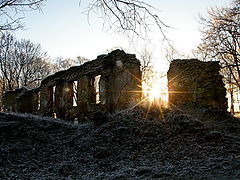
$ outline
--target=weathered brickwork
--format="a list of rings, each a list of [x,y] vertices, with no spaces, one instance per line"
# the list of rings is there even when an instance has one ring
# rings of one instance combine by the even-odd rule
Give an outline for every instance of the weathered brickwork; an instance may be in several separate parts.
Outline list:
[[[203,62],[196,59],[184,59],[182,60],[173,60],[170,66],[169,70],[167,74],[168,78],[169,104],[173,106],[177,106],[190,103],[196,103],[197,105],[209,107],[213,108],[217,108],[227,110],[227,105],[226,90],[223,83],[222,78],[223,78],[219,73],[220,67],[218,62]]]

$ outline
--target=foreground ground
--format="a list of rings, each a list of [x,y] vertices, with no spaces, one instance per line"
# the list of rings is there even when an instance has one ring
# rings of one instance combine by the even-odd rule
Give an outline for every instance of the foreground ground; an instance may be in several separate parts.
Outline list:
[[[125,179],[129,178],[136,179],[174,179],[178,178],[187,179],[240,179],[240,121],[225,113],[218,111],[213,111],[206,109],[195,109],[189,112],[172,111],[166,112],[162,118],[158,118],[159,113],[151,112],[147,118],[142,118],[146,115],[143,111],[137,110],[130,112],[124,112],[114,115],[103,117],[105,123],[97,126],[92,123],[78,124],[74,124],[49,118],[41,118],[36,116],[0,113],[0,179]]]

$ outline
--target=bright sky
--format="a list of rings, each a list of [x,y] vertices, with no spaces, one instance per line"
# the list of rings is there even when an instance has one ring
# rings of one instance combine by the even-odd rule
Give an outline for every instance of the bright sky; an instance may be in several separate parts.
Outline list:
[[[80,0],[48,0],[46,4],[42,9],[43,12],[39,12],[33,11],[24,13],[26,17],[23,21],[25,24],[25,30],[17,31],[16,34],[17,38],[22,38],[29,39],[33,42],[40,43],[43,49],[48,52],[52,59],[60,56],[64,58],[73,58],[77,56],[82,56],[90,59],[94,59],[99,55],[114,47],[122,47],[130,53],[140,52],[144,48],[142,43],[136,43],[139,45],[129,45],[129,40],[117,34],[112,34],[104,31],[102,23],[104,21],[97,15],[91,16],[89,22],[86,15],[83,13],[88,4],[91,0],[81,0],[81,5],[79,6]],[[221,6],[229,4],[231,0],[165,0],[147,0],[146,2],[160,10],[159,15],[164,22],[173,28],[168,30],[167,37],[173,41],[173,43],[177,50],[184,53],[189,53],[200,41],[201,37],[198,30],[200,26],[198,22],[199,13],[205,15],[208,7],[215,6]],[[154,38],[151,45],[146,45],[149,51],[152,51],[154,60],[160,64],[167,64],[163,57],[161,37],[159,36],[161,32],[153,30]]]

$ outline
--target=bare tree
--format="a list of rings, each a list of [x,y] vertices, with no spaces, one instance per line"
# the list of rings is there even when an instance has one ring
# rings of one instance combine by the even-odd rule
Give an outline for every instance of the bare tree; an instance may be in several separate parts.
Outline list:
[[[145,48],[140,54],[140,58],[139,56],[141,63],[142,79],[143,82],[147,84],[153,77],[152,77],[154,73],[153,74],[152,53]]]
[[[159,18],[158,14],[158,10],[149,4],[144,1],[140,0],[89,0],[90,2],[87,10],[88,16],[93,12],[99,13],[104,19],[104,27],[108,26],[107,29],[112,29],[117,32],[122,32],[127,35],[136,35],[141,38],[148,39],[148,33],[150,32],[154,25],[156,25],[160,31],[164,40],[166,40],[165,32],[165,28],[169,27]],[[15,30],[23,27],[21,20],[24,16],[24,12],[28,10],[41,10],[42,5],[47,1],[45,0],[0,0],[0,17],[1,21],[0,26],[0,30]]]
[[[81,56],[77,56],[75,60],[75,64],[78,65],[82,65],[87,62],[90,61],[89,59]]]
[[[151,89],[152,89],[154,85],[153,82],[156,77],[156,73],[153,68],[152,55],[152,53],[148,50],[145,48],[139,53],[139,59],[141,63],[141,66],[140,66],[142,73],[142,82],[143,94],[146,98],[147,97],[150,95]]]
[[[236,86],[240,92],[240,1],[237,0],[232,2],[231,6],[227,7],[219,8],[211,8],[208,12],[209,17],[205,18],[201,17],[201,22],[203,27],[201,31],[203,35],[202,42],[198,47],[197,53],[198,51],[203,55],[204,59],[214,59],[219,60],[221,65],[223,69],[223,75],[225,76],[225,80],[229,85],[229,92],[231,92],[231,98],[233,91]]]
[[[208,57],[217,59],[221,61],[223,67],[228,68],[234,79],[236,84],[240,87],[239,81],[240,75],[240,69],[239,65],[240,61],[240,1],[234,1],[231,7],[223,8],[211,8],[209,11],[209,18],[200,18],[203,25],[203,31],[202,29],[203,38],[203,42],[199,45],[198,49],[208,55]]]
[[[18,41],[17,40],[14,46],[14,55],[16,63],[16,67],[18,68],[18,74],[16,77],[16,81],[20,81],[18,83],[21,88],[21,86],[30,87],[35,87],[39,84],[43,77],[45,77],[50,74],[50,70],[49,70],[45,67],[48,67],[47,58],[48,58],[46,52],[44,52],[41,48],[40,44],[35,44],[33,43],[29,40],[23,40],[25,39]],[[44,68],[45,72],[43,74],[43,70]]]
[[[122,32],[128,35],[136,35],[141,38],[148,39],[148,32],[151,32],[152,25],[156,25],[160,31],[160,34],[162,34],[164,40],[167,40],[167,37],[165,35],[165,28],[169,27],[159,18],[158,14],[158,10],[149,4],[141,0],[92,0],[88,7],[87,14],[89,15],[93,12],[100,13],[104,19],[104,25],[107,26],[107,29],[112,29],[116,32]]]
[[[163,40],[167,40],[167,37],[165,35],[165,28],[169,27],[159,18],[158,14],[158,10],[149,4],[144,1],[140,0],[89,0],[89,5],[87,9],[87,13],[89,16],[92,12],[96,12],[101,15],[104,20],[103,26],[109,29],[113,30],[118,33],[121,32],[131,37],[135,37],[134,35],[144,39],[149,39],[148,35],[154,25],[158,27],[163,38]],[[15,30],[23,27],[21,20],[24,16],[24,12],[28,10],[41,10],[42,5],[47,1],[45,0],[0,0],[0,17],[1,21],[0,26],[0,30]]]
[[[0,39],[0,50],[1,48],[0,55],[0,64],[3,87],[3,90],[8,89],[10,90],[14,88],[15,84],[14,83],[14,78],[16,74],[16,70],[15,65],[12,54],[12,50],[14,45],[14,39],[12,35],[8,33],[5,33],[4,35],[3,33]]]
[[[71,67],[71,65],[72,67],[74,63],[72,59],[66,58],[68,59],[65,59],[61,57],[56,57],[58,58],[54,59],[55,63],[55,71],[58,71],[67,69]]]
[[[45,0],[1,0],[0,3],[0,17],[1,21],[0,26],[0,30],[15,30],[23,27],[23,25],[21,22],[22,16],[23,16],[25,11],[30,10],[41,10],[41,6],[42,6]]]
[[[170,46],[166,48],[165,51],[165,56],[166,60],[170,63],[173,61],[171,60],[177,59],[183,56],[184,55],[182,55],[172,46]]]
[[[54,61],[55,61],[54,66],[55,71],[54,69],[55,73],[56,71],[65,70],[73,66],[78,66],[84,64],[86,62],[90,61],[90,60],[81,56],[79,56],[73,59],[69,58],[65,59],[61,57],[57,57]]]
[[[50,63],[48,62],[48,58],[46,52],[42,51],[41,46],[33,43],[28,40],[18,40],[13,37],[10,33],[6,32],[7,33],[3,33],[0,39],[0,67],[1,77],[3,81],[3,90],[12,90],[15,88],[23,87],[24,86],[30,88],[35,87],[39,84],[42,79],[51,73]]]

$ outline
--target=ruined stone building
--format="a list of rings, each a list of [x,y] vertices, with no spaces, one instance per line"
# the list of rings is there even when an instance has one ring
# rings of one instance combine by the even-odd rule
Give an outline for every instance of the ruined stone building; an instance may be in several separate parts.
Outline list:
[[[97,56],[97,59],[86,63],[80,66],[75,66],[66,70],[60,71],[46,78],[41,82],[41,86],[39,88],[28,90],[25,89],[6,92],[3,98],[4,108],[12,111],[24,113],[38,113],[45,116],[55,116],[59,118],[70,119],[87,114],[90,112],[100,110],[110,112],[127,108],[134,105],[140,101],[142,96],[140,62],[136,59],[135,55],[127,54],[124,51],[116,50],[106,55]]]
[[[219,62],[209,61],[211,62],[206,62],[200,61],[196,59],[184,59],[180,60],[173,60],[170,66],[169,70],[167,74],[168,78],[169,104],[174,107],[179,106],[190,103],[194,103],[197,105],[213,108],[227,110],[227,105],[226,90],[222,81],[223,77],[219,74],[220,68]]]
[[[3,98],[4,108],[11,111],[25,113],[37,113],[46,116],[53,116],[65,119],[73,119],[80,116],[86,116],[91,112],[95,112],[99,110],[106,112],[112,112],[132,107],[141,101],[142,94],[141,79],[140,62],[136,59],[135,55],[127,54],[124,51],[116,50],[106,55],[97,56],[97,59],[86,63],[80,66],[75,66],[66,70],[60,71],[46,78],[41,82],[41,86],[35,89],[27,90],[23,88],[12,91],[6,92]],[[185,104],[193,103],[202,106],[227,110],[226,90],[223,83],[222,78],[219,72],[220,67],[218,62],[203,62],[196,59],[184,59],[182,60],[173,60],[167,73],[168,81],[169,103],[171,107],[178,107]]]

